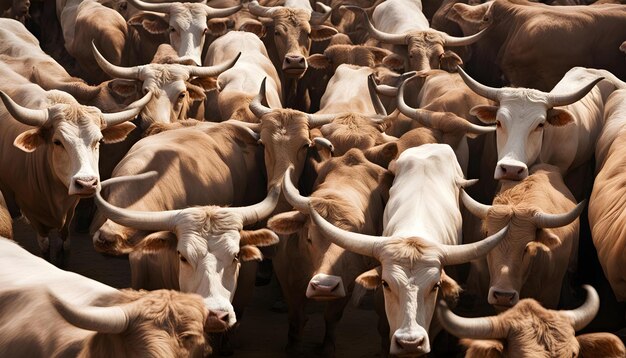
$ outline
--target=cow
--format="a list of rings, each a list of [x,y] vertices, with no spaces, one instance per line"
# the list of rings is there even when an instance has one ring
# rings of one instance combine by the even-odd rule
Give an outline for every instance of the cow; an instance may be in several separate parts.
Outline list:
[[[374,236],[346,231],[331,224],[312,207],[309,213],[320,234],[338,246],[361,255],[373,257],[382,265],[357,277],[357,282],[366,288],[373,289],[382,285],[387,319],[389,323],[389,340],[383,343],[394,355],[423,355],[430,351],[428,330],[434,312],[437,297],[440,292],[445,296],[457,296],[460,289],[456,282],[444,274],[443,267],[467,262],[485,255],[506,236],[507,228],[488,238],[476,243],[461,245],[461,216],[458,199],[460,185],[467,185],[451,148],[444,144],[427,144],[406,150],[389,167],[395,176],[383,217],[383,236]],[[406,200],[410,197],[420,200]]]
[[[309,198],[301,196],[291,182],[291,168],[283,176],[283,192],[287,200],[296,209],[273,216],[268,222],[268,228],[279,234],[286,235],[297,234],[297,237],[290,237],[288,245],[305,259],[300,259],[300,270],[292,272],[289,283],[285,290],[294,293],[288,297],[293,300],[287,304],[297,309],[296,315],[290,316],[289,345],[296,345],[301,336],[305,320],[305,297],[316,300],[332,300],[327,307],[325,315],[326,329],[324,336],[323,351],[330,356],[334,355],[335,339],[335,329],[346,305],[353,291],[354,281],[358,275],[377,266],[370,258],[348,252],[324,238],[309,219],[309,202],[332,223],[347,230],[378,236],[382,230],[382,215],[392,178],[385,169],[368,161],[359,149],[351,149],[342,156],[329,159],[321,164],[313,192]]]
[[[374,25],[365,11],[357,6],[343,6],[348,10],[361,13],[365,17],[370,34],[373,38],[383,43],[394,45],[394,52],[398,55],[386,57],[383,63],[393,68],[403,67],[407,71],[418,71],[441,68],[452,72],[462,61],[457,55],[450,51],[445,51],[444,47],[466,46],[479,40],[483,36],[485,29],[473,35],[465,37],[454,37],[442,32],[430,28],[429,24],[422,11],[420,1],[400,0],[394,0],[384,2],[376,7],[372,15]]]
[[[597,313],[600,305],[600,300],[596,291],[590,285],[584,285],[587,297],[582,306],[572,310],[552,310],[544,308],[536,300],[528,298],[520,301],[513,307],[497,316],[474,318],[459,317],[449,309],[444,301],[440,301],[437,313],[439,320],[447,331],[462,339],[461,344],[468,348],[465,357],[469,358],[488,357],[537,357],[544,356],[573,357],[597,357],[618,358],[626,355],[624,344],[615,335],[607,333],[594,333],[575,336],[575,331],[579,331],[591,322]]]
[[[625,81],[626,73],[623,55],[618,49],[624,39],[622,34],[626,33],[626,8],[620,5],[611,4],[588,6],[551,6],[520,0],[496,0],[496,1],[474,6],[455,4],[448,18],[460,24],[464,34],[487,26],[491,28],[482,41],[473,46],[472,57],[468,64],[467,70],[480,81],[491,86],[511,85],[517,87],[526,87],[546,91],[555,86],[570,68],[577,66],[606,69]],[[575,40],[577,45],[563,48],[560,44]]]
[[[147,291],[119,290],[83,276],[56,268],[40,258],[34,256],[15,243],[0,237],[0,256],[4,264],[0,274],[0,305],[4,323],[0,328],[0,349],[4,355],[14,357],[50,357],[105,356],[128,357],[136,356],[155,357],[203,357],[212,350],[205,340],[203,325],[210,315],[198,295],[165,290]]]
[[[214,28],[207,20],[215,18],[230,16],[241,9],[241,5],[220,9],[209,7],[205,2],[199,3],[181,3],[177,2],[155,3],[150,3],[139,0],[127,0],[129,4],[139,9],[147,11],[137,14],[127,21],[131,25],[143,26],[148,31],[155,34],[162,34],[169,33],[170,44],[176,49],[178,56],[183,60],[187,60],[198,66],[203,63],[201,56],[207,33],[220,35],[225,31],[218,22]]]
[[[578,219],[585,205],[585,200],[577,205],[573,195],[565,184],[557,167],[545,164],[538,164],[533,167],[529,176],[521,181],[507,181],[502,184],[500,191],[493,201],[493,205],[480,204],[466,195],[461,195],[466,208],[476,216],[483,219],[483,231],[490,235],[508,226],[513,228],[506,236],[487,256],[489,283],[488,302],[499,311],[515,305],[522,298],[534,298],[544,306],[550,308],[556,308],[558,304],[567,271],[574,272],[577,264],[579,224]]]
[[[6,238],[13,240],[12,219],[2,192],[0,192],[0,236]]]
[[[92,196],[100,185],[98,169],[99,147],[101,142],[109,143],[123,140],[135,126],[127,121],[131,120],[142,110],[141,106],[133,107],[119,113],[102,113],[98,108],[80,105],[71,95],[61,91],[46,91],[5,67],[0,66],[3,81],[0,85],[0,97],[4,105],[0,109],[0,141],[2,148],[0,159],[0,167],[13,169],[0,171],[0,188],[7,197],[15,198],[16,203],[37,232],[38,243],[45,257],[50,257],[49,233],[53,229],[60,230],[60,235],[66,249],[69,245],[69,225],[79,198]]]
[[[256,95],[261,82],[267,76],[267,101],[270,108],[282,108],[281,99],[282,92],[280,79],[277,72],[270,59],[263,43],[257,36],[251,33],[240,31],[232,31],[217,39],[210,45],[204,62],[205,66],[212,66],[234,56],[238,53],[242,54],[237,63],[230,69],[221,74],[217,80],[217,91],[207,94],[207,103],[205,107],[205,118],[210,119],[221,120],[235,119],[247,122],[257,122],[258,118],[249,110],[249,104]]]
[[[496,132],[498,160],[494,174],[495,179],[521,180],[528,176],[528,166],[538,162],[548,163],[558,167],[562,176],[583,165],[591,159],[595,144],[603,123],[602,112],[605,98],[615,87],[604,82],[596,86],[604,78],[588,72],[583,68],[572,68],[549,93],[527,88],[494,88],[480,84],[459,68],[459,73],[469,88],[477,94],[496,102],[496,106],[482,105],[473,107],[470,112],[485,123],[496,124],[497,128]]]
[[[0,8],[0,16],[16,20],[23,24],[25,24],[30,17],[29,11],[30,7],[30,0],[14,0],[10,1],[3,1],[2,8]],[[5,2],[8,3],[9,7],[5,8],[6,7]]]
[[[624,151],[623,146],[626,137],[623,133],[626,122],[626,84],[614,78],[614,82],[619,89],[612,93],[607,101],[604,114],[605,122],[596,147],[596,176],[589,204],[588,218],[594,244],[597,250],[599,261],[618,301],[626,301],[626,277],[624,273],[623,253],[626,248],[626,242],[622,227],[625,202],[621,194],[624,189],[623,182],[625,178],[622,168],[624,161],[623,155]]]

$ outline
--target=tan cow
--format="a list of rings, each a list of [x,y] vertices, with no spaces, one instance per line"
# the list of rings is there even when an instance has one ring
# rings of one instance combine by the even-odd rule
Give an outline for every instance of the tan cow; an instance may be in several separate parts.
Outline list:
[[[283,179],[283,191],[287,201],[297,209],[276,215],[268,221],[268,227],[278,234],[288,235],[297,233],[297,237],[289,237],[288,249],[299,253],[300,269],[291,273],[289,286],[283,288],[289,301],[290,313],[289,345],[295,345],[301,337],[305,321],[306,298],[318,300],[332,300],[327,307],[325,315],[326,329],[324,336],[323,349],[326,355],[333,355],[335,346],[335,329],[354,289],[354,281],[358,275],[376,266],[374,261],[366,257],[349,252],[327,240],[309,219],[309,203],[333,224],[348,230],[376,236],[382,232],[382,214],[392,179],[386,170],[368,161],[359,149],[351,149],[342,156],[327,160],[321,165],[311,198],[302,197],[291,182],[291,170],[287,171]]]
[[[532,168],[531,174],[521,182],[509,181],[504,182],[499,193],[494,200],[492,206],[479,204],[466,195],[461,196],[466,208],[478,217],[483,218],[484,232],[492,234],[507,226],[512,227],[504,240],[487,255],[490,280],[488,298],[488,302],[499,311],[515,305],[522,298],[534,298],[547,308],[557,308],[566,271],[575,272],[577,262],[579,225],[578,218],[585,206],[585,201],[577,205],[574,197],[563,181],[558,168],[545,164],[538,164]]]
[[[198,295],[162,290],[148,291],[119,290],[83,276],[59,269],[29,253],[18,245],[4,238],[0,238],[0,258],[3,264],[0,274],[0,306],[4,321],[0,328],[0,350],[5,357],[175,357],[180,358],[187,357],[202,358],[212,350],[205,340],[203,327],[209,313]]]
[[[1,191],[0,193],[0,236],[10,239],[13,239],[12,219],[7,207],[7,204]]]
[[[60,230],[60,236],[67,247],[70,221],[79,198],[93,195],[100,184],[98,166],[100,142],[115,142],[123,140],[135,126],[126,122],[134,118],[141,110],[141,106],[111,114],[102,113],[98,108],[80,105],[71,95],[60,91],[45,91],[4,66],[0,66],[0,77],[4,80],[0,84],[0,96],[4,105],[0,109],[0,167],[12,169],[0,171],[0,189],[9,197],[14,197],[18,206],[37,232],[39,245],[45,256],[50,254],[48,235],[52,229]]]
[[[598,312],[600,301],[598,295],[593,287],[586,285],[587,297],[582,306],[573,310],[549,310],[533,299],[523,299],[513,307],[497,316],[476,318],[464,318],[452,313],[444,302],[440,301],[438,313],[439,320],[447,331],[462,339],[461,344],[468,348],[465,357],[470,358],[488,357],[492,358],[507,357],[513,358],[550,357],[579,357],[586,358],[595,357],[618,358],[626,356],[626,349],[619,338],[610,333],[594,333],[575,336],[575,331],[580,330],[590,323]]]

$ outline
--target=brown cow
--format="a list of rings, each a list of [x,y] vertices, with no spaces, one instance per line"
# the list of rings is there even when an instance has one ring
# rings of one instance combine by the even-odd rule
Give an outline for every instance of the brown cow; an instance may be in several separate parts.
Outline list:
[[[0,236],[10,239],[13,239],[12,219],[7,207],[7,204],[1,191],[0,193]]]
[[[617,336],[607,333],[594,333],[575,336],[575,331],[582,329],[595,317],[600,305],[598,294],[591,286],[584,285],[587,295],[585,303],[577,309],[557,311],[546,309],[533,299],[523,299],[512,308],[496,316],[477,318],[466,318],[455,315],[442,300],[439,304],[438,317],[444,328],[461,339],[461,343],[468,348],[465,357],[469,358],[532,357],[579,357],[588,358],[595,357],[618,358],[626,356],[626,348]]]

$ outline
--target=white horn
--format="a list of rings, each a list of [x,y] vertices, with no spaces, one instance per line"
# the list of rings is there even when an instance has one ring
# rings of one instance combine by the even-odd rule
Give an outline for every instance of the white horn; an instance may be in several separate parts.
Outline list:
[[[271,113],[272,109],[262,104],[266,97],[266,83],[267,77],[265,77],[262,82],[260,87],[259,92],[253,99],[250,103],[249,106],[250,111],[259,119],[265,115]]]
[[[169,3],[148,3],[143,1],[137,0],[127,0],[131,5],[141,10],[150,11],[168,14],[170,10],[171,4]]]
[[[539,212],[535,214],[533,221],[538,228],[556,228],[565,226],[571,223],[579,217],[584,209],[587,200],[582,200],[574,209],[567,213],[559,214],[551,214]]]
[[[590,323],[596,315],[599,309],[600,301],[599,297],[595,289],[589,285],[584,285],[583,287],[587,293],[587,297],[583,305],[573,310],[564,310],[559,312],[568,318],[569,318],[575,331],[578,331],[582,329]]]
[[[128,121],[133,120],[143,109],[145,105],[149,102],[152,97],[152,92],[148,91],[142,98],[132,103],[128,106],[126,110],[114,113],[101,113],[102,118],[106,124],[106,127],[110,127]]]
[[[240,57],[242,52],[239,52],[237,56],[232,60],[213,66],[204,67],[190,66],[186,66],[189,72],[189,76],[206,77],[212,77],[217,76],[223,72],[233,67]]]
[[[272,18],[273,14],[278,10],[278,7],[268,7],[262,6],[258,3],[259,2],[255,0],[248,3],[248,9],[250,13],[256,16],[261,17],[265,17]]]
[[[93,306],[81,307],[77,307],[64,301],[50,292],[48,292],[49,298],[51,302],[59,314],[69,323],[76,327],[86,330],[109,334],[118,334],[123,332],[128,328],[129,322],[129,318],[122,308],[117,306],[107,307],[97,307]]]
[[[495,234],[475,243],[459,245],[438,245],[442,252],[442,265],[455,265],[465,263],[481,257],[485,255],[499,243],[507,234],[509,227],[508,225]]]
[[[268,217],[274,210],[278,202],[280,194],[280,189],[278,185],[276,185],[269,190],[266,198],[262,201],[256,204],[244,207],[226,208],[223,209],[224,211],[238,214],[242,217],[243,225],[252,225]]]
[[[338,115],[336,114],[307,114],[307,116],[310,129],[311,128],[319,127],[329,123],[333,121]]]
[[[461,199],[466,209],[471,213],[477,217],[481,219],[485,219],[487,217],[488,213],[492,206],[483,204],[475,200],[462,189],[460,192]]]
[[[390,44],[403,45],[407,45],[407,36],[404,34],[392,34],[383,32],[375,28],[371,22],[368,15],[365,10],[357,6],[349,5],[345,5],[341,7],[356,13],[359,12],[367,19],[366,24],[368,28],[370,34],[376,39],[382,42]]]
[[[30,126],[39,127],[43,126],[48,120],[48,109],[39,109],[35,110],[20,106],[20,105],[15,102],[4,92],[0,90],[0,97],[9,113],[18,121],[22,123]]]
[[[141,80],[141,75],[140,66],[130,67],[125,67],[117,66],[112,64],[101,55],[93,40],[92,43],[92,52],[96,61],[101,69],[106,73],[113,78],[118,78],[136,80]]]
[[[587,85],[576,91],[571,93],[558,95],[550,93],[547,94],[547,101],[550,107],[563,106],[571,104],[581,99],[591,91],[596,84],[604,79],[604,77],[600,77],[595,79]]]
[[[294,185],[292,181],[293,174],[294,168],[291,166],[289,166],[285,173],[283,178],[282,187],[283,193],[287,202],[300,212],[304,214],[309,214],[309,207],[310,199],[301,195],[298,190]]]
[[[452,36],[444,32],[438,31],[443,36],[444,40],[444,46],[454,47],[459,46],[464,46],[472,44],[479,40],[487,32],[488,27],[484,29],[473,35],[462,37],[458,37]]]
[[[238,12],[242,7],[242,4],[231,7],[225,8],[214,8],[204,4],[207,16],[209,19],[214,18],[218,18],[227,17],[232,15]]]
[[[382,103],[380,98],[376,90],[376,84],[374,78],[374,73],[368,75],[368,89],[370,96],[370,98],[377,114],[384,116],[388,116],[386,109]]]
[[[498,321],[498,317],[491,317],[469,318],[462,317],[455,314],[449,309],[445,301],[440,300],[438,305],[437,314],[440,322],[446,331],[459,338],[484,339],[500,339],[506,337],[506,332],[501,328],[496,330],[496,326],[501,326]]]
[[[467,86],[473,91],[477,94],[491,100],[495,101],[499,101],[499,89],[491,87],[486,86],[481,84],[472,78],[460,67],[457,67],[457,71]]]

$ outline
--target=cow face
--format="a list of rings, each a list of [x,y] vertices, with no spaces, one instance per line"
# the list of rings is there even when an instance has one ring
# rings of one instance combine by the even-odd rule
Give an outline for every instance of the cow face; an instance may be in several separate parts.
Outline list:
[[[444,55],[444,39],[439,32],[423,31],[416,32],[407,37],[407,46],[408,65],[407,69],[410,71],[420,71],[440,68],[440,60]],[[459,60],[459,64],[463,63]]]
[[[352,113],[341,115],[336,118],[330,123],[320,127],[323,136],[333,143],[335,155],[342,155],[352,148],[357,148],[363,150],[385,143],[396,138],[387,136],[383,134],[384,125],[380,122],[375,121],[366,116]]]

